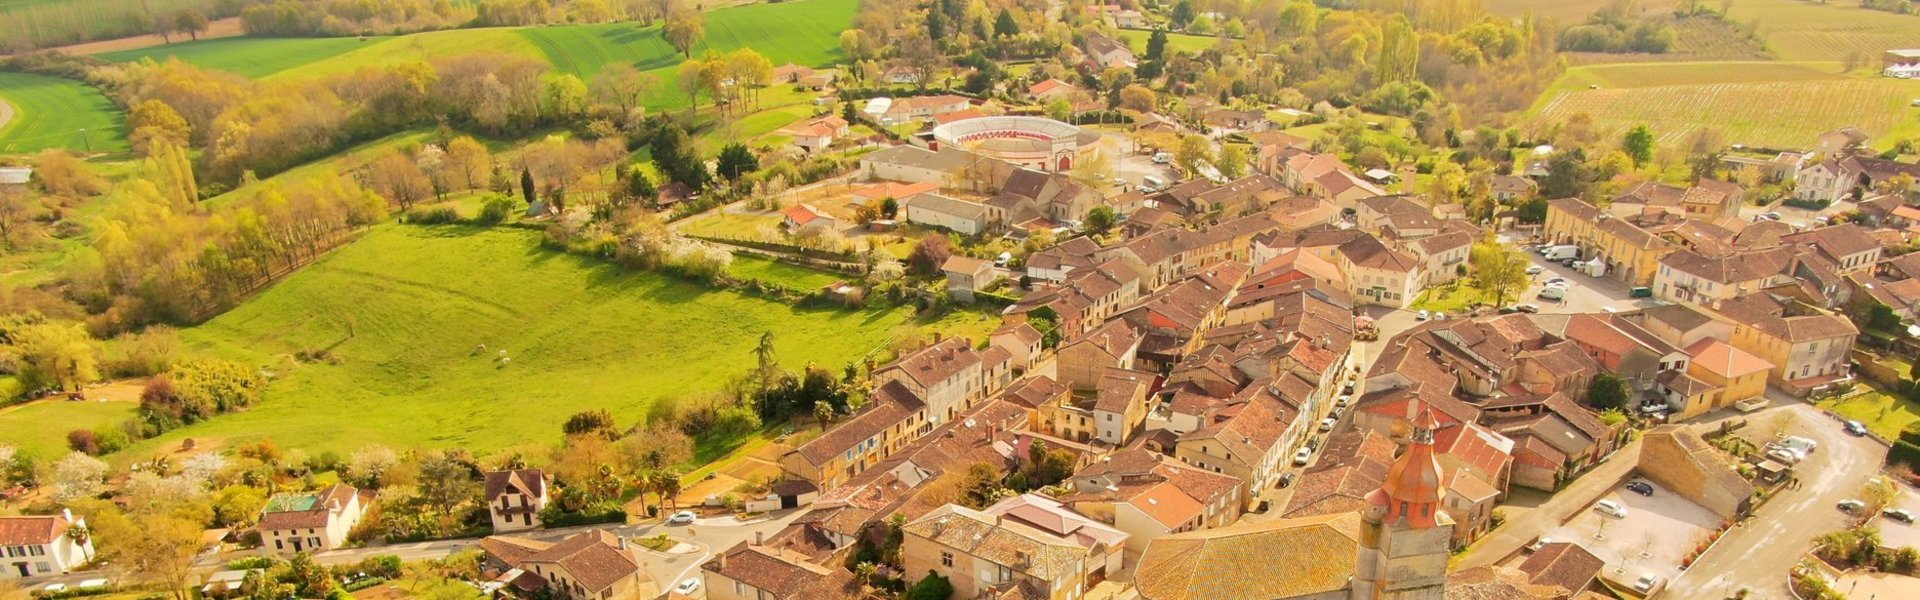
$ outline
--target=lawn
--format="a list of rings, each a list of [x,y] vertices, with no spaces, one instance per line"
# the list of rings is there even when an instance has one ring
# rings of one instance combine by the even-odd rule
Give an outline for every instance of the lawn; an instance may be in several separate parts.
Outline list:
[[[307,64],[325,61],[360,48],[378,44],[383,38],[370,38],[364,41],[356,38],[269,38],[236,37],[186,42],[140,49],[99,54],[94,57],[114,62],[130,62],[148,58],[160,61],[173,57],[201,67],[226,71],[250,78],[261,78]]]
[[[1537,101],[1529,114],[1543,122],[1562,122],[1576,113],[1588,113],[1602,129],[1617,133],[1639,124],[1651,126],[1664,145],[1682,142],[1694,130],[1710,127],[1725,133],[1728,142],[1759,147],[1805,148],[1817,134],[1851,124],[1874,135],[1878,144],[1889,144],[1901,137],[1920,134],[1920,110],[1907,105],[1920,94],[1920,82],[1874,77],[1849,77],[1801,65],[1765,62],[1713,62],[1709,63],[1646,63],[1593,65],[1572,68]]]
[[[826,286],[842,280],[859,278],[851,275],[790,264],[752,256],[735,255],[728,273],[735,277],[749,278],[783,285],[803,291],[816,291]]]
[[[134,416],[136,404],[131,402],[66,401],[62,398],[30,402],[0,409],[0,429],[8,432],[3,443],[13,445],[22,452],[44,461],[50,461],[64,455],[68,450],[66,436],[68,432],[78,429],[96,430],[114,427]]]
[[[93,88],[73,80],[20,73],[0,72],[0,99],[13,107],[13,118],[0,127],[0,154],[37,152],[49,148],[67,148],[75,151],[107,153],[123,152],[128,149],[121,115],[106,97]]]
[[[1451,283],[1438,285],[1423,291],[1410,308],[1416,310],[1425,310],[1450,313],[1463,312],[1474,304],[1491,305],[1496,302],[1492,292],[1473,286],[1470,278],[1463,278]]]
[[[711,211],[691,217],[676,225],[676,229],[684,234],[698,236],[743,239],[761,239],[772,233],[778,233],[782,220],[778,213],[737,213],[722,211]]]
[[[1195,54],[1215,46],[1218,42],[1218,37],[1175,33],[1169,33],[1167,47],[1169,51]],[[1137,30],[1121,30],[1118,35],[1123,40],[1136,52],[1144,55],[1148,40],[1152,32]]]
[[[519,229],[385,225],[285,280],[240,307],[180,334],[193,351],[252,364],[275,375],[265,403],[247,412],[223,416],[138,445],[128,455],[134,457],[189,437],[212,445],[269,436],[285,447],[347,452],[374,443],[396,446],[459,446],[484,454],[512,446],[558,440],[564,418],[582,410],[610,409],[622,423],[632,423],[658,400],[709,392],[752,366],[752,349],[763,332],[774,332],[780,361],[794,369],[811,362],[836,370],[899,338],[931,328],[977,336],[992,326],[989,318],[967,312],[932,323],[918,323],[907,309],[853,311],[798,308],[542,249],[538,233]],[[292,357],[299,352],[325,352],[330,359],[302,364]]]
[[[1863,394],[1839,400],[1828,398],[1817,403],[1821,408],[1832,411],[1848,419],[1860,421],[1875,433],[1885,439],[1894,439],[1904,427],[1920,419],[1920,404],[1897,394],[1886,393],[1876,387]]]

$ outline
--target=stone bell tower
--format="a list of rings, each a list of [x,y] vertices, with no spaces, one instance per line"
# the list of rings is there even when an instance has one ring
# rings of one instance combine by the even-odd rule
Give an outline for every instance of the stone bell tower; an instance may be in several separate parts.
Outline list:
[[[1412,424],[1412,442],[1391,467],[1381,488],[1368,495],[1368,507],[1363,515],[1356,572],[1351,589],[1352,600],[1443,600],[1450,550],[1450,534],[1454,522],[1440,508],[1446,493],[1442,469],[1433,449],[1436,421],[1429,407],[1422,407]]]

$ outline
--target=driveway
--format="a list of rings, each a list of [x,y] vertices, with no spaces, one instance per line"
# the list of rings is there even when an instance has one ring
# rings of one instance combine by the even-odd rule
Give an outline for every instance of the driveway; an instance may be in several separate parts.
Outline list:
[[[1581,476],[1552,496],[1547,502],[1515,516],[1477,541],[1458,562],[1457,570],[1497,564],[1519,552],[1523,546],[1544,535],[1549,536],[1562,528],[1563,524],[1589,510],[1594,502],[1614,492],[1637,466],[1641,447],[1636,440],[1617,451],[1603,463]]]
[[[1672,582],[1665,597],[1677,600],[1721,600],[1737,587],[1749,587],[1753,600],[1792,600],[1784,584],[1786,573],[1809,547],[1813,537],[1848,526],[1849,518],[1834,507],[1839,501],[1855,496],[1866,481],[1878,472],[1888,450],[1872,440],[1845,435],[1838,422],[1805,403],[1792,402],[1748,415],[1750,422],[1758,423],[1790,415],[1792,433],[1817,440],[1820,448],[1796,467],[1802,482],[1798,488],[1784,490],[1747,520],[1733,528],[1704,558]],[[1698,427],[1714,427],[1709,421]]]

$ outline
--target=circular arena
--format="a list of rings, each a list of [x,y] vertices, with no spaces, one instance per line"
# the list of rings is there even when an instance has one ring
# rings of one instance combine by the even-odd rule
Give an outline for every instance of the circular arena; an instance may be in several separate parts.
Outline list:
[[[965,149],[1024,167],[1048,171],[1071,171],[1083,146],[1091,144],[1099,138],[1097,133],[1083,131],[1077,126],[1042,117],[1020,116],[984,116],[942,124],[934,128],[932,134],[937,144]]]

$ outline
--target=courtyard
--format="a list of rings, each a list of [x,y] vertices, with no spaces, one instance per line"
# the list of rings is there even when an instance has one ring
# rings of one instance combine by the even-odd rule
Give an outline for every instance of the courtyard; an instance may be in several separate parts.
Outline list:
[[[1655,574],[1663,582],[1670,581],[1681,572],[1689,555],[1716,530],[1722,520],[1711,511],[1671,491],[1651,483],[1654,495],[1643,496],[1621,488],[1602,497],[1625,506],[1627,515],[1618,519],[1590,507],[1546,536],[1556,541],[1567,541],[1581,545],[1607,563],[1600,576],[1628,586],[1643,574]]]

